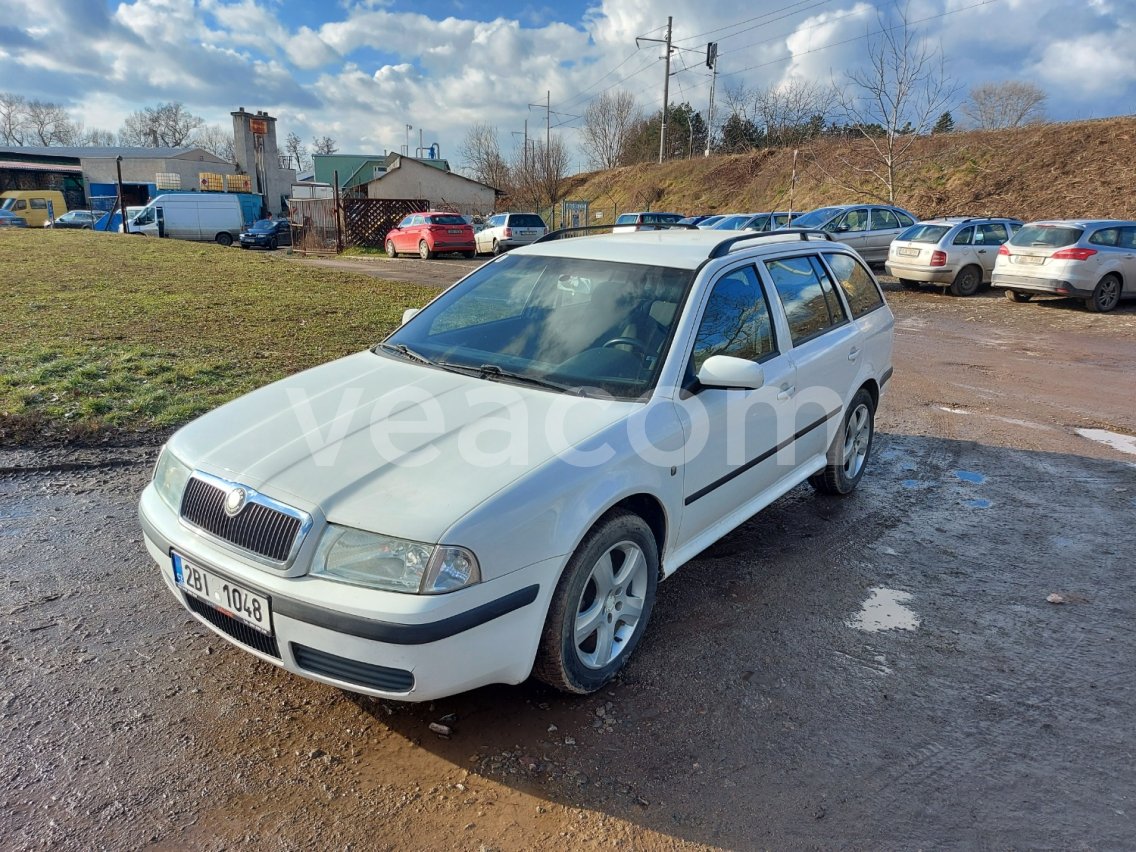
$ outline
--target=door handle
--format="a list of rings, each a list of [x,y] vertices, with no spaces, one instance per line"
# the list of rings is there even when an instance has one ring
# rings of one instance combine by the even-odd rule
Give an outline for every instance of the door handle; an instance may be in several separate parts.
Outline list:
[[[777,400],[786,400],[794,395],[796,390],[795,386],[790,386],[786,387],[783,387],[777,395]]]
[[[860,348],[856,347],[849,352],[847,357],[849,361],[855,361],[858,357],[861,351]]]
[[[985,249],[981,249],[976,253],[980,254],[984,254],[987,253],[987,250]]]

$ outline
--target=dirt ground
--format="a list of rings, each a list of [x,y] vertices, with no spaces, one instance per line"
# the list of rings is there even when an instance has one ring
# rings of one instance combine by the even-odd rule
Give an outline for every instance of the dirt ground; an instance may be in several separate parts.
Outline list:
[[[290,675],[237,650],[190,619],[169,595],[144,550],[134,511],[157,447],[0,453],[0,834],[5,848],[396,849],[673,848],[1131,848],[1136,834],[1136,574],[1136,455],[1077,434],[1081,428],[1136,434],[1136,306],[1097,316],[1065,301],[1014,305],[989,293],[967,300],[888,287],[897,322],[895,373],[879,413],[877,444],[861,489],[848,500],[819,499],[805,486],[788,495],[662,583],[650,630],[622,678],[598,696],[572,699],[535,684],[493,687],[422,706],[365,699]],[[891,600],[889,629],[872,632],[873,604]],[[430,732],[431,721],[451,727],[449,739]]]

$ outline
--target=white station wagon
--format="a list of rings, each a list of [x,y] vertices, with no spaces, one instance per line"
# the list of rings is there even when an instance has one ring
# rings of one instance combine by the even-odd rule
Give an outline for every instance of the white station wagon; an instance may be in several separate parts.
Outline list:
[[[848,495],[862,477],[871,448],[876,407],[891,372],[893,318],[874,277],[855,252],[818,231],[741,234],[688,230],[549,239],[498,257],[446,290],[373,349],[300,373],[235,400],[179,430],[164,447],[139,509],[146,545],[177,600],[214,632],[262,659],[307,677],[360,693],[409,701],[428,700],[493,683],[519,683],[531,675],[568,692],[590,693],[612,680],[647,630],[658,582],[770,503],[806,480],[824,494]]]

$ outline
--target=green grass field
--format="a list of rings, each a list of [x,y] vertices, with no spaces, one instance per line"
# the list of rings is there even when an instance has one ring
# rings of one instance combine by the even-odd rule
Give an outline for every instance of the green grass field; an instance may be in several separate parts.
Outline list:
[[[27,442],[100,439],[133,432],[164,432],[232,398],[271,381],[371,345],[397,325],[405,308],[424,304],[436,291],[417,285],[402,284],[214,245],[75,231],[36,231],[0,231],[0,444],[11,446]]]

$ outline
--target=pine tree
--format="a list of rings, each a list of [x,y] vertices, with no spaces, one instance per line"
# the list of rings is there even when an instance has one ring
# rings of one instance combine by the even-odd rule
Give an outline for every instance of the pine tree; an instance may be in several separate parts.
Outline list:
[[[947,111],[941,114],[931,131],[933,134],[954,132],[955,124],[953,117],[949,111]]]

